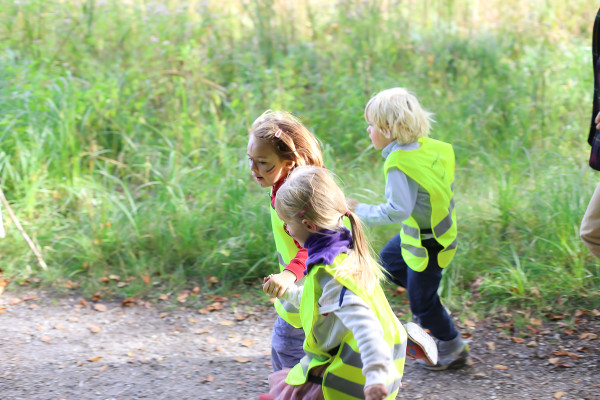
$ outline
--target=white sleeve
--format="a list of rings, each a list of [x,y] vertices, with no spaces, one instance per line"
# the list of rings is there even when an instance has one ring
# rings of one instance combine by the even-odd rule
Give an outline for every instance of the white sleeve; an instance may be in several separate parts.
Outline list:
[[[396,168],[391,168],[387,174],[387,180],[385,190],[386,203],[375,205],[360,203],[356,206],[355,212],[361,220],[368,226],[372,226],[397,223],[404,221],[412,214],[417,200],[418,186],[417,182],[410,178],[403,172]]]
[[[346,328],[352,331],[360,352],[363,365],[362,371],[366,378],[365,386],[381,383],[385,385],[391,363],[391,355],[388,347],[383,339],[383,328],[373,312],[364,300],[332,278],[323,288],[322,296],[319,300],[319,310],[320,314],[333,313]]]
[[[286,301],[292,304],[295,307],[299,309],[302,295],[303,287],[296,284],[291,284],[281,298]]]

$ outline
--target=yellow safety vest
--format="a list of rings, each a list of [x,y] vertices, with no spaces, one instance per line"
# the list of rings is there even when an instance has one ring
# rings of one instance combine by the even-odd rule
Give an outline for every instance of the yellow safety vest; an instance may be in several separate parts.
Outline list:
[[[357,343],[351,331],[347,333],[335,354],[324,352],[316,342],[312,330],[315,322],[319,315],[318,301],[322,293],[322,288],[315,277],[320,269],[324,269],[333,276],[335,272],[335,268],[343,262],[348,255],[342,253],[334,260],[333,265],[314,265],[305,279],[300,308],[302,323],[305,334],[304,350],[307,355],[301,359],[300,363],[294,366],[287,375],[286,382],[291,385],[300,385],[306,382],[310,370],[315,367],[328,364],[323,376],[323,392],[325,400],[347,400],[364,399],[364,391],[365,377],[362,372],[363,365]],[[374,289],[372,293],[366,293],[355,284],[351,279],[336,279],[343,285],[359,296],[367,303],[383,327],[384,341],[389,347],[394,367],[390,374],[386,383],[389,395],[386,399],[392,400],[396,398],[401,382],[405,360],[406,346],[406,332],[389,305],[383,291],[379,286]]]
[[[391,153],[387,158],[384,165],[384,172],[387,180],[388,171],[392,168],[397,168],[419,184],[429,193],[432,210],[431,219],[431,229],[434,237],[443,247],[438,256],[438,263],[441,268],[447,267],[456,253],[457,243],[457,229],[456,214],[454,204],[454,180],[455,158],[453,149],[450,144],[429,138],[422,138],[417,141],[421,144],[419,149],[410,151],[398,150]],[[400,233],[403,258],[410,268],[418,272],[422,271],[427,267],[429,259],[427,249],[422,246],[421,239],[421,229],[414,218],[411,216],[402,222],[402,229]]]
[[[284,231],[284,224],[277,215],[274,208],[270,205],[271,222],[279,263],[279,269],[281,273],[292,259],[296,256],[298,249],[294,242],[293,238]],[[297,328],[301,328],[302,327],[300,319],[299,310],[290,303],[280,299],[276,299],[274,305],[278,315],[291,325]]]

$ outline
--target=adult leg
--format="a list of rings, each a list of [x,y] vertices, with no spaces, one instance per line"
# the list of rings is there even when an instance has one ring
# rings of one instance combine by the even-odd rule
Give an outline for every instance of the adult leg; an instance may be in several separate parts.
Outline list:
[[[600,259],[600,183],[596,188],[589,203],[581,223],[580,232],[580,236],[583,242],[587,247],[596,257]]]

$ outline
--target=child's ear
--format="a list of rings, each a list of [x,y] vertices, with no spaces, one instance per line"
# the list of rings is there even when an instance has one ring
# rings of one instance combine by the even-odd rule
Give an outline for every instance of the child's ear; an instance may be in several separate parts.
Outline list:
[[[284,160],[284,167],[288,169],[289,170],[293,169],[295,166],[295,161],[291,160]]]
[[[312,221],[307,219],[303,219],[302,222],[306,229],[312,232],[317,232],[318,230],[318,228],[316,224]]]

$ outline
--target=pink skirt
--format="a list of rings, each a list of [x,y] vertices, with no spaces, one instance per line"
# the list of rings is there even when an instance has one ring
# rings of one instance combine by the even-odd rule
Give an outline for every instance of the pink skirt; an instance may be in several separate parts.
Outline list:
[[[324,400],[321,384],[309,382],[299,386],[286,384],[285,380],[290,370],[288,367],[281,370],[270,374],[268,378],[270,389],[268,396],[262,395],[258,399],[263,400]]]

